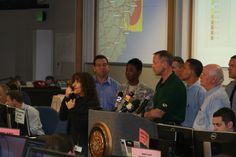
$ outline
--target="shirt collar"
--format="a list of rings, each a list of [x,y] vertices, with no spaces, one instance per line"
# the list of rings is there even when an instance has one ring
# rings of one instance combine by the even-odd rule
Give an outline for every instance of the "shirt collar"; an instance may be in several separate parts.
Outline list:
[[[172,80],[175,76],[178,77],[173,73],[175,72],[172,72],[165,81],[165,82],[162,83],[163,79],[164,78],[161,78],[160,83],[163,85],[170,80]]]
[[[210,95],[216,91],[220,88],[221,88],[221,85],[219,85],[215,87],[206,92],[206,95]]]
[[[106,83],[110,85],[111,83],[111,77],[108,76],[107,80],[102,84],[106,84]],[[101,83],[97,80],[96,76],[94,76],[95,80],[95,82],[100,84]]]
[[[186,88],[189,89],[196,87],[194,86],[199,86],[200,85],[199,81],[196,81],[195,83],[189,86],[186,85]]]

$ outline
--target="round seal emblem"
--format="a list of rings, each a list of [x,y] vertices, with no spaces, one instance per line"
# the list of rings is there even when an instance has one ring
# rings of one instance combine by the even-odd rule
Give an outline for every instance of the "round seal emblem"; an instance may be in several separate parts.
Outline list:
[[[103,122],[99,122],[95,124],[94,125],[91,130],[89,136],[89,147],[90,153],[92,157],[101,157],[104,155],[111,155],[112,153],[112,138],[110,130],[107,125]]]

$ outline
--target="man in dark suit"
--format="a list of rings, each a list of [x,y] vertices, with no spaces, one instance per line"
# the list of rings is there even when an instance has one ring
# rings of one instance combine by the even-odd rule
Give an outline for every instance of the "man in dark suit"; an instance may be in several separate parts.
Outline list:
[[[233,113],[236,114],[236,91],[235,93],[236,87],[236,55],[235,55],[231,57],[228,65],[229,65],[228,71],[229,77],[233,79],[234,80],[230,82],[225,88],[227,94],[228,94],[230,101],[231,105],[231,109],[235,112]]]

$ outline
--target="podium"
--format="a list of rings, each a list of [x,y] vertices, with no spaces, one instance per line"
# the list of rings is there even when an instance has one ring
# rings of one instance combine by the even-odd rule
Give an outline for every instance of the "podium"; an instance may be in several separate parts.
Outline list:
[[[150,121],[130,113],[124,113],[112,112],[93,110],[89,110],[89,126],[88,130],[89,136],[89,155],[91,152],[91,156],[101,156],[108,155],[123,156],[120,143],[120,139],[125,139],[135,141],[139,141],[139,129],[143,129],[144,130],[148,133],[150,138],[157,138],[157,129],[156,124]]]

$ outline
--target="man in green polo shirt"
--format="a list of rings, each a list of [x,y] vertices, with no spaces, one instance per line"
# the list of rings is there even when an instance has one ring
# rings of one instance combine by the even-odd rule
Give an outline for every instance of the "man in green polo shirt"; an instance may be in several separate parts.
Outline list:
[[[144,117],[148,119],[150,119],[156,122],[164,123],[169,124],[179,124],[184,121],[185,117],[186,101],[186,89],[183,83],[173,72],[171,67],[173,59],[173,56],[170,54],[165,50],[160,50],[162,51],[155,52],[153,56],[153,62],[152,66],[153,70],[156,75],[161,76],[161,78],[156,87],[155,93],[153,97],[154,109],[150,110],[149,112],[145,112]]]

